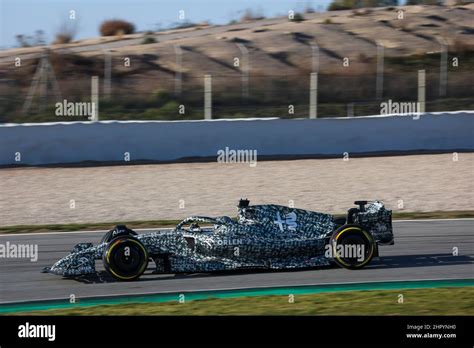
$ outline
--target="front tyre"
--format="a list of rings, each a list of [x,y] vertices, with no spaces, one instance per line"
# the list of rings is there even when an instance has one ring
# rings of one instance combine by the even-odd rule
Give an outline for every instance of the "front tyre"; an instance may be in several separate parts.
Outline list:
[[[362,268],[370,262],[376,253],[376,243],[372,235],[360,226],[353,224],[346,224],[335,230],[330,239],[329,244],[331,249],[334,262],[341,267],[349,269],[358,269]]]
[[[138,240],[129,236],[122,236],[116,238],[109,242],[103,254],[103,261],[106,271],[113,277],[118,280],[125,281],[129,281],[137,279],[143,274],[147,267],[149,256],[147,251],[143,244]]]

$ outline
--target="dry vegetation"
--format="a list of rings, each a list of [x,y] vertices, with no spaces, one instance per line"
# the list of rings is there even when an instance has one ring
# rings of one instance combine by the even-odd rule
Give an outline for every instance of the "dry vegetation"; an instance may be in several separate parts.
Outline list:
[[[114,19],[112,20],[107,20],[102,23],[100,27],[100,32],[102,36],[109,36],[120,35],[133,34],[135,30],[135,26],[131,23],[123,20]]]

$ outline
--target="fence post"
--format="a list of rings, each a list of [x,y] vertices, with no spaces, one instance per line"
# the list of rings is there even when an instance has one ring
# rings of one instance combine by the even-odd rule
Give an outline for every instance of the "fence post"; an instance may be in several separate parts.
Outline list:
[[[377,100],[381,100],[383,96],[383,81],[384,59],[384,47],[378,40],[377,43],[377,67],[376,88],[376,98]]]
[[[204,78],[204,118],[209,120],[212,119],[212,76],[210,75],[205,75]]]
[[[445,39],[441,37],[437,38],[441,46],[440,61],[440,73],[439,92],[439,96],[443,96],[442,97],[446,96],[447,78],[447,60],[448,56],[447,47],[447,43]]]
[[[91,101],[93,104],[93,115],[90,116],[90,120],[94,122],[98,121],[99,119],[99,77],[97,76],[92,76],[91,81]]]
[[[425,70],[418,70],[418,104],[420,114],[425,112],[425,89],[426,85],[425,74]]]
[[[250,69],[249,64],[250,64],[249,59],[249,55],[248,50],[245,46],[245,45],[241,43],[236,43],[237,46],[241,52],[242,56],[242,70],[241,68],[242,74],[242,97],[244,101],[247,101],[249,96],[249,73]]]
[[[309,112],[310,116],[310,119],[316,119],[317,117],[317,104],[318,84],[318,73],[313,72],[310,76],[310,108]]]
[[[180,97],[182,90],[182,50],[180,46],[176,45],[174,46],[176,58],[176,67],[177,65],[175,76],[175,94]]]
[[[347,117],[354,117],[354,103],[348,103],[347,106]]]
[[[111,92],[111,74],[112,58],[110,50],[105,50],[104,53],[104,76],[103,89],[104,97],[108,99],[110,98]]]

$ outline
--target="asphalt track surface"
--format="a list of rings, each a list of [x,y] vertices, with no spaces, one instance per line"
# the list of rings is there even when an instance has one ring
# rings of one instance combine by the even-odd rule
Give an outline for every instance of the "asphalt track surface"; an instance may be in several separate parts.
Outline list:
[[[104,273],[101,261],[96,262],[100,275],[80,280],[64,279],[56,275],[40,273],[43,267],[50,266],[57,260],[66,255],[76,243],[89,241],[95,243],[102,237],[103,232],[56,233],[44,234],[0,235],[0,243],[20,243],[27,244],[38,243],[38,262],[32,262],[28,259],[0,259],[0,303],[53,299],[68,299],[72,293],[76,298],[168,292],[186,292],[202,290],[214,290],[288,286],[387,281],[438,279],[474,279],[474,219],[459,219],[457,220],[428,220],[394,221],[395,245],[380,247],[380,259],[374,259],[370,265],[361,270],[353,271],[337,268],[326,268],[296,271],[258,272],[229,272],[213,274],[164,275],[152,274],[153,262],[140,280],[133,282],[116,282]],[[455,247],[459,250],[458,256],[453,256],[452,252]]]

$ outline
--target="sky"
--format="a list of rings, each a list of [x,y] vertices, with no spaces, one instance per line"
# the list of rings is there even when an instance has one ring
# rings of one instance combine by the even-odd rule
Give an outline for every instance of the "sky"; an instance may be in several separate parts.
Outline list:
[[[165,0],[4,0],[0,0],[0,48],[18,47],[16,34],[34,35],[35,31],[44,30],[46,42],[51,42],[62,24],[68,23],[70,11],[75,10],[78,31],[75,39],[80,39],[99,36],[98,29],[101,22],[106,19],[117,18],[126,20],[135,24],[137,31],[154,30],[167,27],[179,21],[178,15],[180,10],[184,10],[186,19],[192,22],[200,22],[208,20],[213,24],[224,24],[234,19],[239,19],[246,8],[261,12],[264,16],[269,17],[287,14],[289,10],[302,11],[308,4],[317,11],[324,11],[331,0]]]

